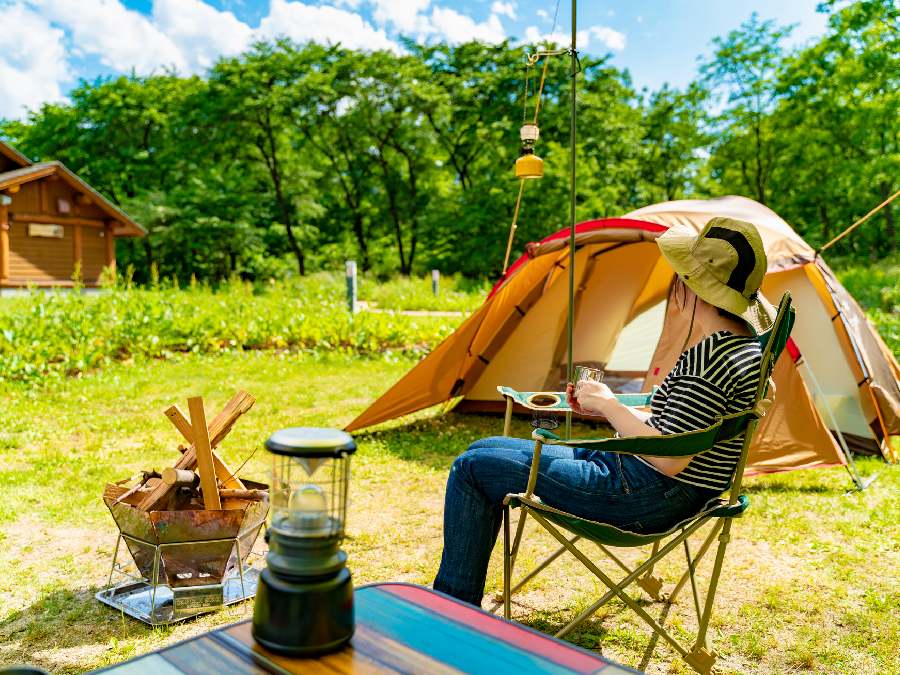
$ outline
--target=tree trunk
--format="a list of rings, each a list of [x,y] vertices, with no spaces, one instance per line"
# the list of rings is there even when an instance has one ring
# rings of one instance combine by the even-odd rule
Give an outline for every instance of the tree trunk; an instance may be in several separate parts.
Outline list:
[[[370,267],[368,250],[364,232],[362,215],[356,209],[352,210],[353,216],[353,230],[360,252],[362,271],[367,271]]]
[[[291,204],[284,194],[275,136],[271,121],[270,112],[266,110],[264,119],[258,117],[265,135],[265,145],[258,141],[257,146],[262,153],[268,169],[275,193],[276,201],[286,228],[289,245],[297,261],[298,271],[301,276],[305,275],[305,256],[296,238],[294,231],[294,222]]]

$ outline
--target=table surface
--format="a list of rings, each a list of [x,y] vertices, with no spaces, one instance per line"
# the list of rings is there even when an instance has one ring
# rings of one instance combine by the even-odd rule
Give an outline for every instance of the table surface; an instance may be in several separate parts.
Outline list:
[[[315,674],[396,672],[409,673],[482,673],[489,675],[510,672],[633,674],[637,671],[609,662],[599,655],[498,617],[429,589],[409,584],[383,583],[358,588],[355,593],[356,629],[350,647],[312,660],[278,656],[262,648],[252,639],[249,619],[102,670],[117,675],[151,674],[158,675],[208,675],[219,674],[308,673]]]

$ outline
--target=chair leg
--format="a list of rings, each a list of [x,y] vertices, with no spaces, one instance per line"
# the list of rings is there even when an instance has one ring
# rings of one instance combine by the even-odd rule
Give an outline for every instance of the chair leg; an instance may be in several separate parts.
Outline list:
[[[719,544],[706,596],[704,609],[700,620],[697,638],[689,654],[685,656],[686,661],[701,674],[705,675],[710,672],[717,657],[716,653],[709,648],[706,638],[713,607],[719,577],[723,566],[725,551],[730,538],[731,518],[727,518],[724,522],[721,533],[718,538]]]
[[[635,583],[646,592],[654,601],[661,601],[663,596],[660,592],[663,584],[662,580],[652,575],[652,565],[645,574],[635,580]],[[597,543],[597,546],[626,573],[630,573],[633,571],[611,551],[604,545]],[[653,549],[649,559],[653,561],[658,551],[658,542],[653,544]]]
[[[510,435],[511,425],[511,421],[513,409],[513,399],[510,397],[506,397],[506,407],[504,419],[503,436],[507,437]]]
[[[515,594],[533,578],[547,567],[566,551],[566,547],[562,546],[561,547],[530,571],[511,588],[510,595]],[[491,607],[490,612],[495,612],[503,605],[502,595],[501,600],[497,602]],[[578,536],[574,536],[568,540],[572,545],[581,538]]]
[[[574,546],[569,549],[576,558],[609,588],[613,594],[617,596],[649,625],[651,629],[664,639],[682,656],[686,658],[690,653],[679,643],[649,614],[625,592],[624,587],[646,569],[647,564],[641,566],[618,585],[579,550]],[[562,544],[566,545],[566,539],[559,531],[538,513],[534,512],[532,516],[553,536]],[[660,551],[660,555],[665,555],[679,544],[683,537],[688,536],[702,524],[698,522],[686,529],[684,533],[675,538],[664,546]]]
[[[661,593],[663,582],[661,578],[653,575],[653,564],[648,568],[647,572],[636,580],[637,585],[643,589],[654,601],[662,601],[667,600],[665,594]],[[655,559],[659,549],[659,542],[654,542],[650,556],[650,561]]]
[[[512,569],[512,565],[510,545],[510,507],[505,504],[503,514],[503,532],[504,536],[503,545],[503,596],[504,618],[508,620],[511,619],[511,594],[510,590]],[[520,515],[520,522],[524,514],[524,513]]]
[[[722,526],[722,520],[717,520],[698,552],[694,559],[695,566],[698,565],[709,549],[719,532]],[[678,595],[690,576],[690,571],[687,569],[678,582],[669,594],[667,600],[668,604],[674,604]]]

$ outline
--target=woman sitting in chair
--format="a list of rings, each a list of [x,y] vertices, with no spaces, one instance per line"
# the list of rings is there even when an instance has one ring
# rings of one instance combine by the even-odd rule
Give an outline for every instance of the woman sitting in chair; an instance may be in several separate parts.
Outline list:
[[[690,230],[672,227],[656,241],[676,274],[669,297],[679,310],[690,313],[690,325],[679,360],[652,397],[649,412],[622,405],[605,384],[586,380],[567,387],[568,403],[577,414],[604,416],[620,436],[631,437],[687,432],[712,426],[716,418],[752,407],[761,370],[761,349],[754,333],[767,330],[775,313],[758,291],[768,266],[761,238],[752,223],[715,217],[698,236]],[[544,444],[535,493],[546,504],[582,518],[598,521],[637,533],[662,532],[697,513],[730,485],[742,448],[743,436],[716,445],[710,452],[682,458],[644,457]],[[501,524],[503,501],[507,494],[524,492],[532,461],[533,440],[494,437],[478,440],[454,462],[448,479],[444,517],[444,549],[434,588],[471,603],[481,604],[489,559]]]

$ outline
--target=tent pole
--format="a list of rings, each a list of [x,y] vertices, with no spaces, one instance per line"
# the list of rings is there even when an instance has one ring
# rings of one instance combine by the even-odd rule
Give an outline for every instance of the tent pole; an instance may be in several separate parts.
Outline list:
[[[573,363],[574,305],[574,287],[576,204],[576,86],[577,66],[576,39],[577,21],[576,10],[577,0],[571,0],[571,55],[570,137],[570,224],[568,294],[567,351],[568,355],[567,364],[567,381],[572,382],[574,369]],[[569,409],[566,413],[565,438],[571,438],[572,413]]]
[[[857,491],[862,491],[875,479],[873,478],[864,482],[861,477],[856,466],[851,453],[838,424],[832,408],[813,371],[810,365],[806,359],[801,359],[802,364],[822,402],[826,411],[843,454],[847,462],[845,466],[855,486]]]

